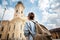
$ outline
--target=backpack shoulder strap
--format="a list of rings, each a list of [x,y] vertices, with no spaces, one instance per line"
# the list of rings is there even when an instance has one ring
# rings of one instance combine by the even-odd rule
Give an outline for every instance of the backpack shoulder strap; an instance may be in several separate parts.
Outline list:
[[[31,21],[35,24],[38,23],[37,21],[33,22],[35,21]]]
[[[29,22],[29,25],[27,23],[28,28],[29,27],[28,30],[32,37],[33,37],[32,30],[31,32],[31,28],[30,25],[31,26]]]

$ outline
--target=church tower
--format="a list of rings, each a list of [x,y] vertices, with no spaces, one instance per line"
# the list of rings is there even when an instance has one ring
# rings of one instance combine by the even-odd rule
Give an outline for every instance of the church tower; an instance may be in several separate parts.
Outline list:
[[[18,2],[16,6],[15,7],[15,11],[14,18],[10,21],[8,34],[9,35],[9,39],[16,40],[25,40],[24,31],[24,26],[26,18],[23,13],[24,8],[25,8],[22,2]]]
[[[23,12],[25,7],[24,6],[22,2],[18,2],[16,6],[15,7],[15,13],[14,18],[20,17],[19,18],[25,17],[24,16]]]

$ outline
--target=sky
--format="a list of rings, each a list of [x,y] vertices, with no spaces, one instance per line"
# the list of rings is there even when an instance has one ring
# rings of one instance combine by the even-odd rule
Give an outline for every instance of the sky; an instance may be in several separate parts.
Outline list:
[[[4,0],[0,0],[0,20],[2,20],[3,13],[4,15],[3,20],[12,20],[14,16],[12,15],[14,15],[14,11],[15,5],[16,5],[18,1],[21,1],[25,7],[24,12],[25,16],[27,16],[29,12],[34,12],[35,16],[35,21],[36,19],[39,23],[45,25],[43,26],[47,26],[45,27],[49,29],[59,28],[60,26],[60,0]],[[6,11],[4,11],[5,9],[6,7]],[[4,12],[5,12],[5,13],[4,14]]]

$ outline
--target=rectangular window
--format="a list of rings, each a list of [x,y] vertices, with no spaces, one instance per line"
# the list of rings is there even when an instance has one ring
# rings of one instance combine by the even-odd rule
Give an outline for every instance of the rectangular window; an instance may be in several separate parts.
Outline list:
[[[20,32],[20,39],[22,35]]]
[[[21,31],[22,29],[22,24],[20,27]]]
[[[9,40],[9,33],[7,36],[7,40]]]
[[[2,26],[1,31],[3,31],[4,27],[3,28]]]
[[[12,38],[14,38],[14,32],[12,35]]]
[[[59,40],[60,38],[60,31],[59,33]]]
[[[0,34],[0,39],[2,35],[3,34]]]
[[[9,32],[11,27],[12,26],[9,26]]]
[[[14,31],[15,29],[15,23],[14,25]]]

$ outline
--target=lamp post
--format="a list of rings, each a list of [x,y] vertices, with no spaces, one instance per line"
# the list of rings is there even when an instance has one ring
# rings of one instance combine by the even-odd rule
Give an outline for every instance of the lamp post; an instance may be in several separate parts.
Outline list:
[[[5,14],[6,8],[4,8],[3,16],[2,17],[0,27],[2,27],[2,22]]]
[[[4,9],[3,14],[1,20],[0,27],[2,27],[2,23],[5,13],[6,9],[6,5],[8,4],[4,3],[2,3],[2,5]],[[5,2],[7,0],[3,0],[3,2]]]

